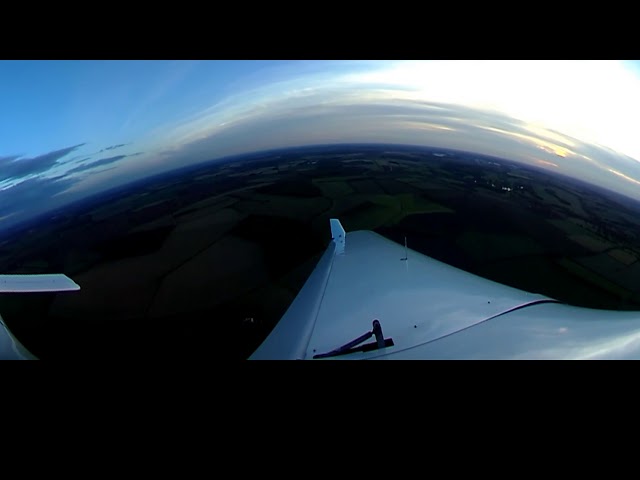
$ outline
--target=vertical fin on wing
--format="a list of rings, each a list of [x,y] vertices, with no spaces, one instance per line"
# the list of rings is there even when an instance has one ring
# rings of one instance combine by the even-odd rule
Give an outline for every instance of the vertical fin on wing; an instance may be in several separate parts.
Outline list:
[[[343,254],[345,250],[346,242],[346,233],[343,227],[338,219],[330,219],[330,223],[331,231],[332,238],[336,245],[335,254]]]

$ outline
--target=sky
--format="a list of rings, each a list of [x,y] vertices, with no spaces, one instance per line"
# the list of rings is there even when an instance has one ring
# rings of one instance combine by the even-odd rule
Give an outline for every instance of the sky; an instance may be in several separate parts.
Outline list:
[[[136,179],[191,164],[258,150],[300,145],[363,142],[425,145],[484,153],[530,164],[570,175],[640,199],[640,138],[635,131],[640,122],[640,63],[627,61],[318,61],[230,61],[0,61],[0,228],[42,212]]]

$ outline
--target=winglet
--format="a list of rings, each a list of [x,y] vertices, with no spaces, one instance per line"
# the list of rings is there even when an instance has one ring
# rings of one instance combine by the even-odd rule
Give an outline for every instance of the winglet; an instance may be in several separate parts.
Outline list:
[[[331,231],[332,238],[336,245],[335,254],[343,254],[345,250],[346,242],[346,233],[343,227],[338,219],[330,219],[330,223]]]
[[[0,275],[0,293],[18,293],[51,292],[74,291],[80,290],[80,286],[64,274],[35,274],[31,275],[27,274],[16,274],[12,275]]]

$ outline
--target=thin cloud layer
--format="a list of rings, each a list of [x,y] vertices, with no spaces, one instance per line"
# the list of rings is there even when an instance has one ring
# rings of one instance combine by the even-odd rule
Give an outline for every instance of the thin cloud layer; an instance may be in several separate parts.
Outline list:
[[[63,162],[59,161],[84,146],[84,143],[49,152],[29,159],[17,155],[0,157],[0,230],[12,224],[18,223],[43,212],[43,204],[48,209],[54,209],[84,196],[70,196],[63,194],[96,170],[103,172],[112,172],[117,164],[126,158],[140,155],[143,153],[124,154],[92,160],[98,154],[80,155]],[[111,151],[125,146],[124,143],[105,148],[100,151]]]
[[[117,156],[105,158],[88,163],[73,168],[65,173],[67,174],[72,174],[87,171],[101,167],[105,165],[111,164],[123,159],[133,155],[119,155]]]
[[[42,212],[42,202],[43,198],[47,199],[48,208],[55,208],[65,203],[55,199],[55,196],[69,187],[75,181],[63,176],[51,178],[31,178],[21,182],[7,189],[0,190],[0,229],[4,226],[22,221]]]
[[[119,144],[115,145],[104,148],[97,153],[101,153],[107,151],[112,150],[126,146],[128,144]]]
[[[50,170],[58,161],[85,144],[81,143],[76,145],[53,151],[31,158],[22,158],[18,156],[0,157],[0,180],[5,180],[13,178],[17,178],[44,173]]]
[[[224,73],[208,67],[235,68],[240,64],[223,63],[183,64],[176,62],[160,76],[149,74],[156,64],[121,64],[114,73],[130,72],[125,82],[103,82],[105,98],[110,98],[110,108],[85,110],[88,101],[96,98],[95,89],[84,91],[70,119],[82,119],[81,132],[100,132],[101,138],[81,135],[98,147],[89,151],[80,144],[27,158],[14,155],[0,157],[0,227],[21,212],[79,199],[124,183],[192,164],[267,149],[315,144],[356,143],[399,143],[457,149],[491,155],[545,168],[597,184],[640,199],[640,162],[616,151],[634,152],[635,134],[615,127],[626,126],[631,131],[637,112],[622,105],[627,98],[640,105],[640,95],[622,94],[640,85],[640,76],[628,78],[617,63],[544,64],[425,62],[324,63],[308,76],[301,64],[286,65],[279,78],[257,75],[252,88],[230,89],[222,96],[223,83],[212,83]],[[575,82],[543,74],[542,69],[559,65],[567,75],[589,81],[588,73],[608,68],[611,73],[600,75],[599,89],[609,91],[611,103],[594,100],[584,84],[575,93],[569,91]],[[598,137],[617,140],[615,151],[593,143]],[[191,75],[204,65],[212,75],[198,79]],[[140,91],[149,93],[133,107],[123,98],[138,98]],[[603,118],[590,111],[599,108],[607,111],[605,130]],[[107,74],[112,67],[103,63],[92,66]],[[578,125],[574,132],[586,135],[567,135],[566,125]],[[34,140],[52,128],[44,129],[28,133]],[[58,111],[50,111],[48,122],[57,119]],[[146,153],[131,153],[132,144]],[[563,121],[546,122],[550,115]],[[538,80],[526,80],[535,72]],[[136,80],[146,72],[145,82]],[[517,69],[526,67],[527,76]],[[606,130],[607,136],[594,134]],[[68,68],[80,68],[78,62]],[[108,124],[109,131],[100,131]]]
[[[640,163],[608,149],[587,143],[539,125],[528,123],[501,113],[468,106],[392,97],[388,93],[373,91],[362,97],[348,91],[329,90],[324,93],[317,91],[305,96],[287,97],[269,103],[269,107],[245,111],[233,122],[215,125],[203,131],[195,129],[182,143],[176,139],[163,149],[146,155],[134,162],[122,161],[108,171],[95,171],[72,184],[59,195],[73,197],[103,189],[182,166],[249,152],[283,147],[338,143],[398,143],[449,148],[490,155],[549,169],[609,188],[638,198],[637,184],[633,180],[640,181]],[[69,174],[97,168],[102,161],[70,169]],[[106,164],[121,158],[103,159]]]
[[[356,102],[352,97],[342,104],[334,95],[331,103],[318,101],[313,107],[306,100],[302,106],[292,100],[284,101],[269,111],[261,110],[230,126],[222,126],[196,140],[162,153],[169,163],[185,164],[208,160],[220,156],[239,154],[247,151],[310,144],[362,142],[379,143],[399,143],[449,148],[492,155],[540,167],[551,168],[558,172],[594,183],[603,183],[609,188],[638,198],[637,185],[632,182],[622,182],[618,172],[640,181],[640,164],[632,159],[609,149],[587,143],[552,130],[511,117],[502,113],[464,106],[431,102],[390,99]]]

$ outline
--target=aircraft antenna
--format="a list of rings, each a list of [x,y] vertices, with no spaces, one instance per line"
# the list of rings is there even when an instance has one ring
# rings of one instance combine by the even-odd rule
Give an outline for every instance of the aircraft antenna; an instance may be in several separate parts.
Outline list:
[[[408,261],[408,249],[407,242],[407,238],[405,235],[404,239],[405,249],[405,257],[400,259],[403,261]]]

